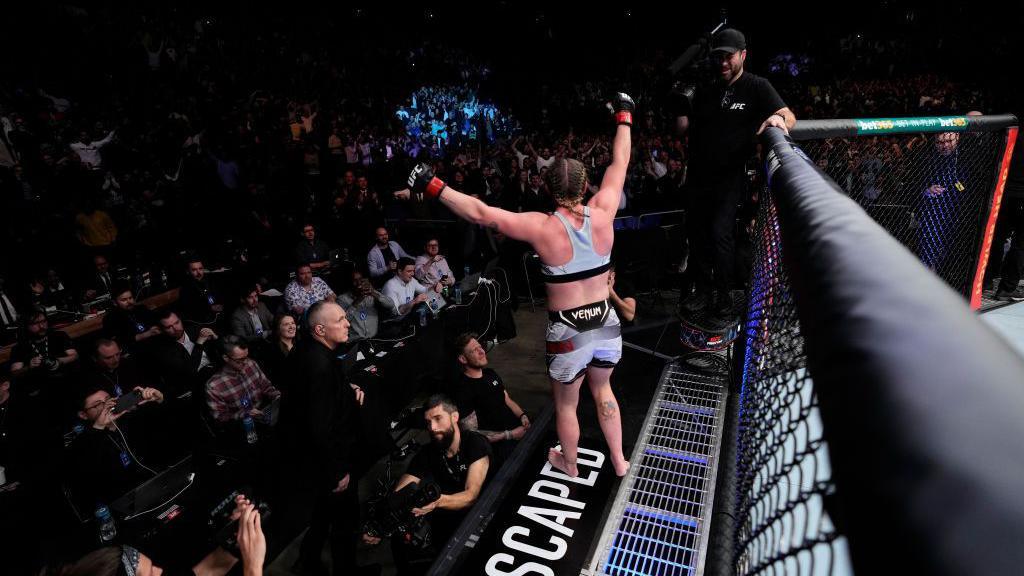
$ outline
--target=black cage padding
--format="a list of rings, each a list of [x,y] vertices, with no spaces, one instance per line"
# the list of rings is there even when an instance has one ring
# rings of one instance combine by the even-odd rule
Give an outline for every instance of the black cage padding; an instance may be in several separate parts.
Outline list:
[[[761,139],[769,155],[770,188],[778,209],[784,266],[791,280],[808,367],[819,402],[843,524],[837,528],[849,539],[854,566],[860,573],[996,574],[1015,573],[1024,563],[1024,401],[1024,361],[969,309],[963,298],[927,270],[916,257],[878,225],[776,129],[767,129]]]

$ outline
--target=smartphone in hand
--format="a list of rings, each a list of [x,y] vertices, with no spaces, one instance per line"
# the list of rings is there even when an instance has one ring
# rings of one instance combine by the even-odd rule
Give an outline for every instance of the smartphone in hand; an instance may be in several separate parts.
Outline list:
[[[122,395],[117,398],[115,406],[112,411],[113,414],[118,414],[134,408],[141,402],[142,398],[138,391],[133,390]]]

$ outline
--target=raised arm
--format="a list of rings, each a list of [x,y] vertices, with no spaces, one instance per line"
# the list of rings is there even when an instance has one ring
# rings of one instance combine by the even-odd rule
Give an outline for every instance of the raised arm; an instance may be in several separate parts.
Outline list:
[[[548,216],[538,212],[515,213],[491,206],[474,197],[461,193],[446,186],[443,181],[435,177],[429,165],[421,164],[410,173],[409,184],[411,189],[431,197],[437,198],[459,217],[475,224],[487,227],[514,239],[532,243],[540,238],[543,225]],[[408,189],[395,192],[396,197],[408,198],[410,193]]]
[[[611,105],[618,124],[612,150],[612,161],[606,170],[601,183],[600,189],[590,202],[591,206],[605,212],[613,218],[618,209],[628,169],[631,151],[631,131],[632,113],[635,106],[631,97],[621,92],[616,94]]]

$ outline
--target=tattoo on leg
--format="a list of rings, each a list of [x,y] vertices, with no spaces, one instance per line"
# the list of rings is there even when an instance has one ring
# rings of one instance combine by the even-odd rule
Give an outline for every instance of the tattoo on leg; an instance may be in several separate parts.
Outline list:
[[[615,402],[608,400],[610,401],[605,401],[600,404],[600,416],[605,419],[612,418],[616,413],[617,406],[616,406]]]

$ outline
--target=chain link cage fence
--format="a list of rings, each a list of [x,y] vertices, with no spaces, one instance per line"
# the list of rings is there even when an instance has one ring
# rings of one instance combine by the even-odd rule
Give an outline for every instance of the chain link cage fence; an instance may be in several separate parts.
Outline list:
[[[956,291],[969,298],[981,249],[982,237],[998,175],[1000,153],[1005,142],[1005,130],[997,125],[988,131],[967,132],[957,131],[895,132],[895,120],[848,120],[858,133],[822,137],[813,130],[795,128],[793,135],[807,156],[849,196],[860,204],[868,214]],[[966,127],[966,119],[921,118],[908,120],[928,126],[947,124],[958,130]]]
[[[779,219],[771,188],[764,191],[752,236],[753,257],[737,415],[731,568],[737,574],[853,574],[848,541],[834,521],[837,496],[814,383],[806,369],[807,358],[782,246]],[[824,128],[792,133],[807,157],[829,176],[876,221],[958,292],[969,298],[993,203],[998,207],[998,195],[994,195],[1006,139],[1005,124],[994,123],[990,131],[915,133],[857,136],[851,121],[846,121],[848,134],[829,134]]]
[[[735,569],[737,574],[852,574],[845,540],[836,530],[825,505],[835,492],[813,384],[807,372],[804,346],[788,276],[783,267],[779,222],[769,190],[759,210],[753,237],[754,247],[749,315],[745,324],[746,348],[739,399],[736,471]]]

